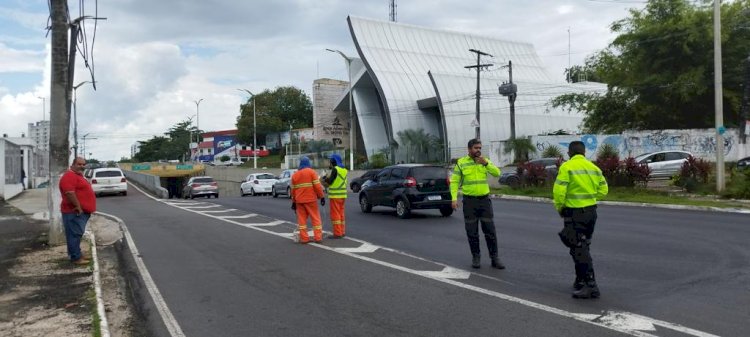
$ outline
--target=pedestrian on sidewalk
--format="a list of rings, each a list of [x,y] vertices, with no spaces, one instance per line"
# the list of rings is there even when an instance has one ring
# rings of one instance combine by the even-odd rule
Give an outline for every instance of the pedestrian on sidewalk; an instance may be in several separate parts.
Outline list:
[[[330,210],[333,234],[327,238],[338,239],[345,237],[345,203],[347,196],[347,181],[348,171],[343,165],[341,156],[337,154],[333,154],[330,158],[330,163],[331,173],[323,179],[323,184],[328,187],[328,194],[330,206]]]
[[[453,209],[458,209],[457,196],[459,187],[463,193],[463,208],[465,228],[472,256],[472,268],[480,268],[480,248],[478,223],[481,222],[481,227],[485,237],[492,267],[499,269],[506,269],[498,255],[498,248],[496,230],[494,222],[494,214],[491,201],[489,197],[490,188],[486,178],[488,174],[496,177],[500,176],[500,170],[492,162],[481,155],[482,144],[480,140],[475,138],[468,141],[468,155],[458,159],[453,171],[450,181],[450,187]]]
[[[608,192],[608,185],[600,169],[595,165],[585,158],[585,144],[580,141],[574,141],[569,144],[568,154],[571,159],[561,165],[553,189],[554,206],[564,221],[563,230],[558,234],[564,245],[569,248],[569,253],[574,261],[576,277],[573,285],[574,291],[571,295],[575,298],[596,298],[600,296],[600,292],[596,282],[591,254],[589,249],[597,217],[597,200],[605,196]]]
[[[304,156],[300,160],[299,170],[292,175],[291,180],[291,187],[292,209],[296,211],[299,236],[299,243],[305,244],[309,242],[309,236],[307,230],[307,223],[310,217],[313,228],[315,242],[322,243],[322,224],[317,201],[319,199],[322,206],[326,205],[323,190],[318,174],[311,168],[311,163],[308,157]]]
[[[80,247],[81,239],[85,231],[87,223],[92,213],[96,211],[96,197],[90,183],[83,177],[83,173],[86,163],[85,159],[81,157],[76,157],[71,165],[69,170],[64,173],[59,182],[59,189],[62,196],[61,209],[62,217],[67,243],[67,250],[70,260],[77,265],[86,265],[90,262],[86,257],[82,255]]]

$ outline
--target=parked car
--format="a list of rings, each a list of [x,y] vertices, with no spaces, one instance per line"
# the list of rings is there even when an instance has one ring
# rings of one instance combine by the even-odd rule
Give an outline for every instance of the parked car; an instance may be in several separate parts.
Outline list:
[[[377,175],[381,170],[380,169],[376,169],[374,170],[370,170],[364,173],[362,176],[352,179],[349,186],[353,192],[358,193],[361,189],[362,186],[366,181],[371,179]]]
[[[213,178],[209,176],[199,176],[195,177],[191,177],[183,188],[183,192],[182,194],[185,199],[189,198],[193,199],[198,196],[202,196],[210,198],[212,195],[216,198],[220,197],[219,196],[219,191],[217,182]]]
[[[737,164],[737,168],[741,170],[748,169],[750,169],[750,157],[746,157],[739,160],[738,160]]]
[[[127,195],[127,180],[122,171],[118,168],[96,168],[88,172],[90,175],[90,182],[95,195],[112,194],[116,194]]]
[[[218,158],[214,160],[212,166],[238,166],[244,163],[242,162],[240,158],[233,157],[226,161],[222,161]]]
[[[520,186],[521,182],[521,177],[518,175],[516,166],[509,166],[502,172],[499,179],[499,183],[504,185],[508,185],[514,188]],[[546,172],[548,176],[555,177],[557,174],[558,168],[557,164],[560,158],[554,157],[549,157],[545,158],[540,158],[531,160],[527,163],[540,165],[544,166]]]
[[[364,184],[359,194],[359,202],[362,212],[368,213],[376,206],[395,207],[397,216],[401,218],[408,218],[413,209],[439,209],[442,216],[450,216],[453,212],[451,205],[450,184],[446,169],[440,166],[417,164],[401,164],[384,168],[374,177]]]
[[[686,151],[670,150],[643,154],[635,157],[636,162],[647,165],[651,170],[650,178],[669,178],[678,173],[683,165],[692,154]]]
[[[271,194],[275,198],[282,194],[286,195],[291,199],[291,188],[290,184],[292,175],[298,170],[296,169],[288,169],[283,171],[276,182],[272,185]]]
[[[249,174],[241,184],[240,188],[242,196],[248,195],[254,196],[258,194],[270,194],[272,191],[272,186],[278,181],[277,177],[272,174],[268,173],[256,173],[254,174]]]

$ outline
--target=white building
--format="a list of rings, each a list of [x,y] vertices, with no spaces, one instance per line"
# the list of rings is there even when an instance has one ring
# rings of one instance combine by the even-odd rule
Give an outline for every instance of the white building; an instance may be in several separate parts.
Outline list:
[[[35,147],[45,152],[49,152],[50,126],[50,121],[45,120],[34,123],[28,123],[28,137],[33,140]]]
[[[477,70],[464,67],[477,64],[477,55],[469,50],[474,49],[493,55],[482,57],[481,63],[495,64],[481,73],[480,136],[488,149],[491,143],[506,140],[511,136],[508,98],[499,94],[498,86],[509,79],[508,69],[501,67],[513,61],[513,82],[519,87],[515,104],[515,133],[518,138],[559,130],[577,131],[583,118],[583,114],[552,108],[549,104],[550,99],[565,93],[606,90],[605,85],[597,83],[583,83],[571,84],[553,78],[547,71],[532,45],[528,43],[398,23],[352,17],[348,17],[348,24],[359,58],[353,58],[351,65],[356,151],[371,156],[386,149],[393,149],[400,140],[398,136],[399,131],[421,129],[438,140],[440,149],[412,149],[412,155],[418,150],[426,154],[429,160],[447,160],[465,155],[467,141],[475,137]],[[348,87],[339,98],[333,110],[338,113],[348,112]],[[410,156],[402,151],[395,155],[394,161],[411,160]],[[499,148],[489,155],[494,161],[498,156]]]

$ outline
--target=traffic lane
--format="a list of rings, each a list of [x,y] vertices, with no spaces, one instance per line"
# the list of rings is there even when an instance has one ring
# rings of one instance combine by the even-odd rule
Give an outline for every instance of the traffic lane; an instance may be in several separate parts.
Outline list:
[[[101,211],[116,215],[125,221],[154,280],[186,335],[205,336],[246,335],[282,336],[295,335],[319,336],[342,335],[449,336],[481,334],[486,335],[582,335],[586,336],[617,335],[615,332],[447,284],[388,268],[308,245],[294,244],[289,240],[155,202],[131,190],[127,198],[101,198],[99,204]]]
[[[737,285],[748,280],[742,269],[747,269],[747,247],[729,249],[704,241],[688,244],[693,238],[710,229],[724,233],[739,233],[731,242],[747,242],[743,215],[739,214],[632,207],[600,206],[598,224],[594,236],[592,251],[603,297],[594,303],[584,304],[604,310],[617,308],[712,331],[722,331],[731,336],[745,325],[746,300],[741,294],[744,288]],[[569,293],[574,276],[573,265],[567,250],[559,241],[556,234],[562,226],[562,221],[549,203],[493,200],[502,256],[509,269],[501,272],[487,268],[486,250],[482,242],[484,267],[476,272],[499,279],[497,291],[575,311],[580,309],[580,301],[570,300]],[[436,211],[418,211],[412,220],[397,219],[389,208],[373,208],[373,214],[362,214],[351,194],[347,204],[347,232],[350,236],[464,269],[469,269],[469,253],[460,210],[451,217],[442,219]],[[281,209],[280,216],[286,215],[288,201],[262,197],[221,201],[242,207],[270,212]],[[731,269],[723,269],[715,264],[723,265],[736,266]],[[715,314],[706,315],[700,313],[708,309]],[[722,223],[714,229],[713,222]],[[703,280],[707,275],[715,278]]]

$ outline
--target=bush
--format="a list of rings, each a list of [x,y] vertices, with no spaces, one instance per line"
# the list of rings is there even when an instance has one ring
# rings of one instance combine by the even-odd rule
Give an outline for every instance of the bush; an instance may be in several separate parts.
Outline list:
[[[698,189],[702,184],[706,184],[708,181],[708,177],[711,170],[711,164],[707,161],[702,159],[689,156],[686,162],[682,165],[679,173],[673,179],[675,186],[683,187],[687,192],[691,193]]]
[[[614,156],[604,153],[601,158],[596,160],[595,163],[602,171],[602,173],[610,186],[633,187],[637,185],[643,187],[647,184],[651,171],[646,164],[638,164],[633,157],[628,157],[623,161],[619,161],[617,155]]]
[[[561,149],[559,146],[551,145],[553,146],[546,147],[542,153],[541,156],[544,158],[554,158],[552,157],[562,158],[563,154]]]
[[[219,158],[221,162],[226,162],[230,160],[231,159],[228,155],[224,155]]]
[[[729,184],[727,184],[727,188],[723,194],[724,197],[740,199],[750,199],[750,168],[745,169],[733,169],[732,171],[731,180]]]
[[[536,164],[528,162],[524,162],[517,166],[517,174],[521,181],[521,186],[543,186],[547,180],[547,174],[544,166],[540,164]]]
[[[607,159],[613,158],[617,161],[619,161],[619,152],[615,146],[611,144],[605,143],[598,150],[596,156],[596,161],[601,161]]]
[[[383,168],[387,166],[388,166],[389,162],[387,157],[385,153],[381,152],[371,156],[369,163],[370,168]]]

